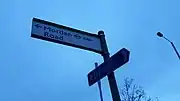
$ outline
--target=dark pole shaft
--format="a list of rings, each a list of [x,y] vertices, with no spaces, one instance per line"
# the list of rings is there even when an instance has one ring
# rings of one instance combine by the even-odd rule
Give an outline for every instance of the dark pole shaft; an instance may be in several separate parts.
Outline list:
[[[101,101],[103,101],[103,98],[101,86],[101,81],[99,79],[98,84],[98,85],[100,93],[100,97]],[[95,68],[99,67],[98,66],[98,63],[95,63]]]
[[[114,72],[113,72],[109,74],[108,75],[108,79],[111,92],[113,101],[121,101],[118,89],[116,81],[114,74]],[[104,62],[108,61],[109,57],[110,57],[109,54],[108,48],[106,43],[105,36],[103,31],[99,31],[98,33],[99,37],[100,35],[101,45],[103,52],[102,57],[103,55]]]
[[[171,44],[177,55],[180,60],[180,56],[174,44],[173,43],[172,41]]]

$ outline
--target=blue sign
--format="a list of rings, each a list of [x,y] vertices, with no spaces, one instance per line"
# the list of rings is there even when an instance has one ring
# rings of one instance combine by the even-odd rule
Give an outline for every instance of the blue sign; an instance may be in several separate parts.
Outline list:
[[[89,86],[93,85],[95,83],[101,79],[115,70],[129,61],[129,57],[130,53],[127,49],[124,48],[122,49],[115,54],[111,57],[110,56],[109,60],[103,63],[93,70],[88,74],[88,78]]]

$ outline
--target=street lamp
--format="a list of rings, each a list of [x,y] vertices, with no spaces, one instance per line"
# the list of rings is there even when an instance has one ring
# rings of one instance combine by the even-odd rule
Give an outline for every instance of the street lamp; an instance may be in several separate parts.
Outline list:
[[[164,38],[166,40],[171,43],[172,46],[178,57],[180,60],[180,56],[175,46],[172,41],[171,41],[165,37],[163,35],[161,32],[157,32],[157,36]]]

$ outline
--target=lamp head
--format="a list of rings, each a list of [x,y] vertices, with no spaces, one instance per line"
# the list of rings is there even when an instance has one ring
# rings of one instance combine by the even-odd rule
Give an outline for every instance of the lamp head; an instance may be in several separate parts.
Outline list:
[[[157,36],[162,37],[163,37],[163,34],[161,32],[157,32]]]

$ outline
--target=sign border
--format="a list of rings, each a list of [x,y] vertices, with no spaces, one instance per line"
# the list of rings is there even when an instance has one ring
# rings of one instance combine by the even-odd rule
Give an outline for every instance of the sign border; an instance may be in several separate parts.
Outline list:
[[[94,34],[79,30],[65,26],[58,24],[43,20],[37,18],[33,18],[32,23],[34,21],[40,23],[48,25],[57,27],[58,28],[69,30],[73,32],[79,33],[82,34],[89,36],[90,36],[94,37],[99,38],[100,41],[100,37],[98,35]],[[37,35],[31,31],[31,37],[44,40],[52,42],[61,44],[70,46],[78,48],[87,50],[95,52],[101,54],[103,53],[102,48],[101,51],[96,50],[91,48],[88,48],[84,46],[77,45],[70,43],[65,42],[53,39],[48,38],[41,36]]]

